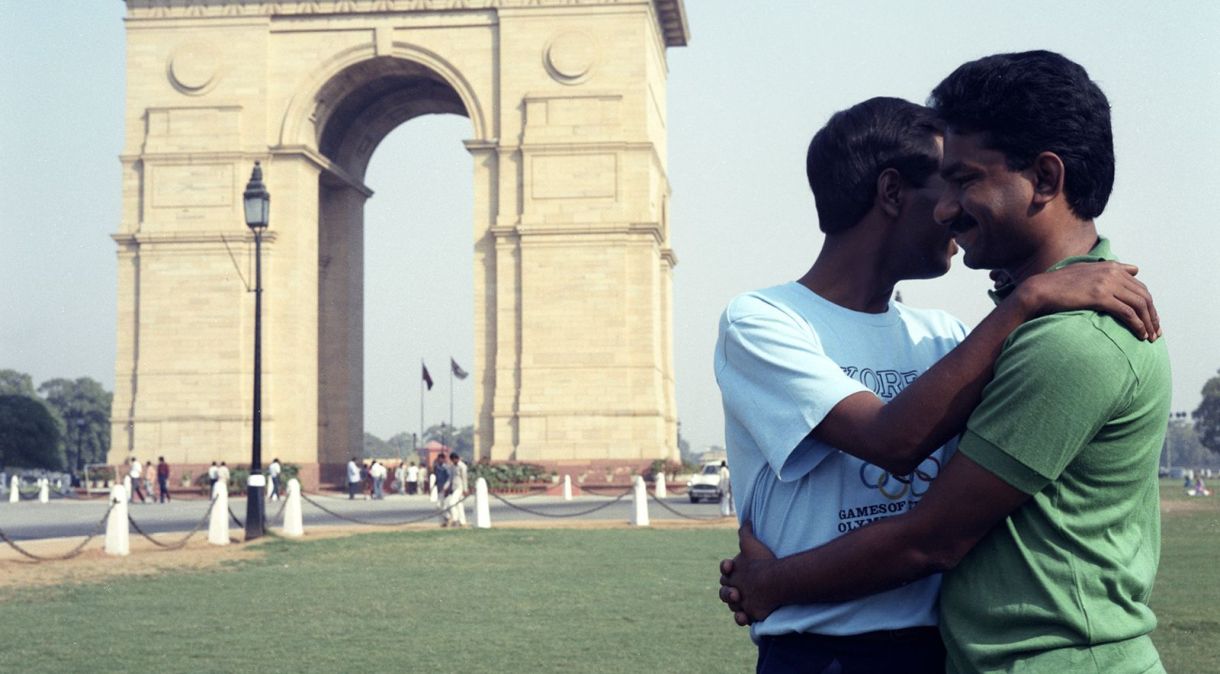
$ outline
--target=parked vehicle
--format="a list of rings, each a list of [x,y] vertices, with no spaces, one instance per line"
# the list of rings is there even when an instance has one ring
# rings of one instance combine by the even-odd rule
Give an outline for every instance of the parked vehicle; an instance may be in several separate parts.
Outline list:
[[[719,503],[724,498],[724,490],[721,483],[719,462],[706,462],[696,476],[688,482],[688,495],[691,503],[707,500]]]

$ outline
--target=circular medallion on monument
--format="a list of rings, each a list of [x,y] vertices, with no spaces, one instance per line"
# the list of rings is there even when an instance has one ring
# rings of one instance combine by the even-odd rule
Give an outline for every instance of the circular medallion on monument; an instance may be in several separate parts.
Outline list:
[[[579,84],[588,79],[598,61],[600,50],[594,38],[587,33],[575,31],[559,33],[548,44],[544,50],[544,63],[548,71],[555,80],[565,84]]]
[[[202,95],[212,88],[219,79],[219,53],[209,42],[194,40],[178,46],[171,54],[168,63],[168,71],[170,82],[180,91],[189,95]]]

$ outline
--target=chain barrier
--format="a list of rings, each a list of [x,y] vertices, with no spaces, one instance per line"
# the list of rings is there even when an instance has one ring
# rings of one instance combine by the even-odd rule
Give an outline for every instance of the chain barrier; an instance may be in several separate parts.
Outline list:
[[[659,498],[654,494],[649,494],[649,497],[664,509],[681,518],[692,520],[711,521],[724,519],[724,517],[718,514],[713,516],[696,516],[683,513],[674,508]]]
[[[565,518],[574,517],[591,514],[615,504],[619,502],[634,490],[628,489],[615,498],[611,500],[588,509],[576,512],[559,514],[548,513],[518,505],[509,500],[502,497],[497,494],[490,494],[495,498],[511,508],[537,516],[555,518]]]
[[[503,500],[508,500],[517,501],[529,498],[541,496],[547,496],[546,492],[544,491],[530,492],[510,497],[498,496]],[[488,494],[490,495],[495,494],[489,486]]]
[[[230,505],[228,508],[228,512],[232,520],[237,526],[239,528],[244,528],[245,526],[244,522],[237,517]]]
[[[378,526],[394,527],[417,523],[433,519],[439,516],[446,508],[442,506],[436,511],[431,512],[419,517],[397,522],[379,522],[359,519],[338,513],[322,505],[306,494],[302,492],[302,498],[324,512],[336,518],[359,524]],[[468,494],[450,507],[463,503],[473,495]]]
[[[213,509],[216,503],[216,498],[213,498],[209,505],[208,509],[201,520],[181,539],[174,543],[165,543],[157,540],[147,533],[142,530],[129,513],[128,518],[129,523],[136,533],[155,545],[166,550],[175,550],[184,547],[191,537],[197,533],[209,520]]]
[[[107,519],[117,503],[112,501],[109,508],[91,533],[74,548],[68,552],[58,556],[43,556],[32,553],[20,546],[0,529],[0,539],[20,554],[36,562],[68,560],[75,557],[82,553],[85,546],[94,538],[104,531]]]
[[[267,521],[280,520],[282,524],[282,519],[281,519],[286,508],[287,500],[288,500],[286,496],[280,499],[281,503],[278,512]]]

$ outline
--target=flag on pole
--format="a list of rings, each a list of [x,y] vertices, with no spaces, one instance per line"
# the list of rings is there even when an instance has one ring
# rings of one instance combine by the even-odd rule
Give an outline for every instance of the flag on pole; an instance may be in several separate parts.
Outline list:
[[[459,379],[465,379],[469,373],[461,368],[451,356],[451,366],[452,374]]]
[[[433,386],[433,380],[425,364],[421,362],[422,374],[422,379],[426,386],[429,391]]]

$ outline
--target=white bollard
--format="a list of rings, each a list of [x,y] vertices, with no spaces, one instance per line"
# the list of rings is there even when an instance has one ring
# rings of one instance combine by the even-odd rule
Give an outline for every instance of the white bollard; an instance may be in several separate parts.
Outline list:
[[[563,490],[562,492],[564,501],[572,501],[572,494],[571,479],[569,475],[563,475]]]
[[[130,553],[128,515],[128,495],[124,486],[115,484],[112,488],[110,499],[114,505],[107,518],[104,548],[105,554],[117,556],[126,556]]]
[[[49,502],[49,479],[45,478],[39,479],[39,497],[38,495],[39,502],[44,504]]]
[[[665,474],[661,472],[656,474],[655,483],[655,494],[657,498],[667,498],[667,488]]]
[[[485,478],[479,477],[476,481],[475,528],[491,528],[491,522],[489,505],[488,488]]]
[[[646,488],[642,477],[637,475],[633,479],[633,506],[632,516],[630,522],[631,526],[650,526],[648,509]]]
[[[729,517],[733,515],[732,501],[732,497],[731,493],[724,493],[720,501],[720,513],[721,517]]]
[[[430,488],[430,502],[435,503],[439,502],[438,495],[438,491],[435,485],[436,484],[432,484]]]
[[[213,486],[212,495],[215,502],[211,511],[208,532],[208,543],[215,545],[228,545],[230,541],[229,536],[229,520],[227,484],[219,479]]]
[[[20,499],[19,486],[20,488],[20,481],[18,475],[12,475],[10,483],[9,503],[17,503]]]
[[[297,537],[304,535],[302,509],[302,500],[299,481],[294,478],[287,483],[287,500],[284,506],[283,535]]]

